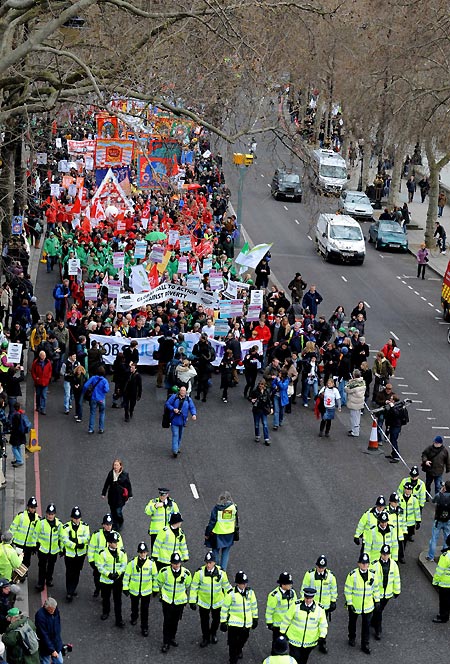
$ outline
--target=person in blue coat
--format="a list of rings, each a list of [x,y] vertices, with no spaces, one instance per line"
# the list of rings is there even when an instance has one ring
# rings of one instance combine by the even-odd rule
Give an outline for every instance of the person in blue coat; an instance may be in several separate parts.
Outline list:
[[[170,396],[165,405],[170,412],[170,419],[172,435],[172,453],[174,458],[177,458],[180,451],[181,442],[184,429],[187,423],[189,414],[190,413],[194,422],[196,419],[196,408],[194,403],[190,397],[186,393],[186,387],[182,386],[177,393]]]
[[[303,295],[302,305],[304,309],[308,309],[313,318],[316,318],[318,309],[318,307],[323,300],[322,296],[317,291],[315,285],[311,285],[310,289]]]
[[[290,381],[287,370],[283,368],[280,372],[280,376],[275,377],[272,381],[273,417],[273,430],[277,430],[279,426],[283,426],[284,412],[284,408],[288,405],[289,401],[288,393],[287,392]]]
[[[99,434],[103,434],[105,426],[105,411],[106,395],[110,389],[108,381],[105,377],[105,368],[101,365],[98,369],[96,376],[92,376],[84,385],[82,391],[82,395],[83,397],[87,389],[92,387],[92,395],[89,401],[90,407],[90,412],[88,433],[93,434],[94,430],[97,407],[99,411]]]
[[[61,636],[61,624],[60,615],[55,598],[48,597],[45,601],[43,606],[36,612],[35,617],[36,632],[39,640],[39,646],[40,664],[63,664],[63,659],[62,652],[63,644]]]

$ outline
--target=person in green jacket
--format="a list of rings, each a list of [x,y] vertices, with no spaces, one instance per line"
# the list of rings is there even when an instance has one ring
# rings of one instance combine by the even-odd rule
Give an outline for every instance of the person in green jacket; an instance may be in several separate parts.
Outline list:
[[[246,573],[241,570],[235,574],[235,587],[228,591],[221,609],[220,621],[221,621],[220,629],[224,632],[228,632],[228,638],[229,660],[230,664],[237,664],[238,660],[242,657],[242,651],[249,637],[250,629],[256,629],[258,622],[258,606],[256,596],[252,588],[248,587],[248,577]]]
[[[277,583],[280,584],[268,594],[266,606],[265,619],[268,628],[272,633],[272,643],[273,647],[280,634],[280,627],[285,615],[298,598],[296,592],[293,588],[293,577],[288,571],[280,573]],[[271,652],[274,653],[274,648]]]
[[[434,623],[446,623],[449,621],[450,611],[450,534],[446,539],[445,545],[439,558],[435,573],[432,581],[433,585],[437,586],[439,591],[439,613],[433,620]]]
[[[192,577],[190,571],[182,566],[182,560],[179,553],[173,553],[170,558],[170,565],[165,567],[158,573],[157,580],[161,597],[163,612],[163,644],[160,651],[166,654],[171,646],[178,647],[177,641],[175,640],[179,622],[182,616],[184,608],[188,600],[187,592],[192,582]]]
[[[302,587],[314,587],[318,594],[316,600],[325,611],[328,620],[331,620],[331,614],[336,608],[336,604],[338,595],[336,578],[333,572],[327,568],[327,560],[326,556],[322,554],[317,559],[315,568],[306,572],[302,583]],[[329,651],[326,643],[326,639],[319,638],[318,647],[319,651],[325,654]]]
[[[307,587],[303,589],[303,600],[297,600],[284,617],[280,630],[281,634],[286,636],[289,640],[290,646],[290,653],[299,664],[306,664],[312,651],[317,645],[320,640],[326,640],[328,629],[328,624],[324,610],[319,603],[315,602],[315,596],[317,592],[314,587]]]
[[[26,623],[36,634],[36,627],[30,618],[21,613],[17,606],[8,610],[7,615],[7,620],[10,623],[2,637],[2,641],[6,647],[7,660],[8,664],[40,664],[39,646],[34,653],[29,653],[24,650],[22,637],[18,629]]]
[[[58,258],[60,255],[60,243],[58,239],[53,232],[50,232],[43,245],[43,250],[47,256],[47,273],[53,271],[53,266],[58,263]]]
[[[361,616],[361,649],[365,654],[370,654],[369,640],[370,636],[369,631],[372,616],[374,609],[378,609],[379,603],[379,585],[374,570],[369,569],[370,560],[367,553],[362,553],[359,558],[358,563],[358,567],[354,569],[348,574],[345,582],[344,591],[347,609],[349,618],[348,625],[348,644],[354,648],[356,640],[356,628],[358,616]]]
[[[375,631],[375,640],[381,640],[382,624],[383,612],[391,598],[397,598],[401,591],[401,581],[397,562],[391,558],[391,548],[388,544],[384,544],[380,550],[380,556],[375,565],[374,568],[379,586],[380,604],[378,609],[374,612],[371,624]]]
[[[275,640],[272,647],[272,654],[268,657],[263,660],[263,664],[297,664],[296,660],[289,654],[289,643],[288,639],[284,636],[278,636]]]
[[[169,525],[169,520],[172,513],[180,511],[177,504],[170,495],[170,489],[163,487],[158,488],[159,497],[150,499],[145,508],[145,514],[150,517],[150,523],[148,532],[151,539],[151,547],[152,549],[158,533],[165,527]]]
[[[130,623],[136,626],[139,615],[139,604],[141,611],[141,632],[144,637],[148,637],[148,624],[149,604],[152,594],[158,591],[157,576],[157,571],[156,566],[149,556],[148,548],[145,542],[140,542],[137,548],[137,556],[128,562],[125,572],[123,583],[123,591],[126,596],[130,595],[131,601],[131,614]]]
[[[0,552],[0,577],[6,578],[11,582],[13,571],[22,565],[22,556],[19,556],[16,550],[11,544],[13,537],[12,533],[10,531],[6,531],[1,535]]]

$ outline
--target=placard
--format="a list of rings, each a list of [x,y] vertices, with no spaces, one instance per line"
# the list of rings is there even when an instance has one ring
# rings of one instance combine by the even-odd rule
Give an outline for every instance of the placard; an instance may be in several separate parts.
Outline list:
[[[261,308],[257,305],[249,305],[247,313],[245,317],[247,321],[258,321],[260,316]]]
[[[263,306],[264,290],[252,290],[250,293],[250,304],[253,305],[258,305],[261,309]]]
[[[221,294],[229,299],[237,299],[237,282],[236,282],[229,280],[227,284],[226,290]]]
[[[23,228],[23,216],[13,216],[12,218],[11,231],[12,235],[21,235]]]
[[[124,256],[125,256],[124,252],[113,252],[113,267],[119,269],[123,267],[124,267]]]
[[[227,318],[219,318],[215,320],[214,327],[214,336],[220,337],[224,337],[229,333],[230,329]]]
[[[39,165],[46,165],[47,163],[47,153],[45,152],[38,152],[40,153],[36,153],[36,163]]]
[[[144,259],[146,255],[147,251],[147,242],[144,240],[138,240],[135,244],[134,253],[134,257],[137,259]]]
[[[108,297],[114,299],[116,299],[119,294],[120,294],[121,288],[121,282],[118,280],[108,280]]]
[[[98,284],[96,283],[85,283],[84,288],[84,294],[85,300],[96,300],[98,295]]]
[[[80,267],[80,259],[69,259],[68,262],[68,272],[69,276],[76,276]]]
[[[183,256],[179,258],[178,263],[178,273],[181,274],[187,274],[188,267],[187,266],[187,257]]]
[[[209,274],[212,269],[212,258],[210,257],[206,257],[208,258],[204,258],[202,266],[202,270],[203,274]]]
[[[50,195],[55,197],[59,197],[60,193],[60,186],[61,185],[52,183],[50,186]]]
[[[242,316],[243,310],[244,300],[222,300],[219,305],[220,315],[221,318],[230,318],[238,316]]]
[[[171,245],[175,245],[178,241],[180,237],[179,234],[179,232],[175,230],[170,230],[168,236],[168,244]]]
[[[118,232],[122,232],[126,231],[126,223],[124,219],[118,218],[116,221],[116,229]]]
[[[223,282],[222,271],[218,271],[212,270],[209,273],[209,282],[211,290],[219,290],[223,288]]]
[[[158,245],[153,245],[151,251],[149,258],[149,260],[153,262],[154,263],[162,263],[164,258],[164,249],[162,246]]]
[[[14,364],[20,364],[22,352],[23,344],[19,343],[12,343],[10,342],[8,346],[7,353],[7,362]]]
[[[180,251],[184,253],[186,252],[190,252],[192,248],[190,235],[184,235],[179,238]]]
[[[192,274],[192,273],[187,275],[186,279],[186,283],[188,287],[193,288],[198,288],[200,287],[201,279],[197,274]]]
[[[58,136],[55,140],[55,144],[56,148],[60,149],[62,146],[62,139],[59,137]]]
[[[74,198],[76,197],[77,193],[77,188],[75,184],[70,184],[68,188],[68,196]]]

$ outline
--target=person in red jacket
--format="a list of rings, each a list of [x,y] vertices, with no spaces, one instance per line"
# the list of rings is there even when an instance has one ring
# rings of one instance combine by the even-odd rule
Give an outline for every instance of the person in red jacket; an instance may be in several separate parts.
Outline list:
[[[35,387],[36,403],[36,410],[44,416],[46,413],[46,406],[48,387],[50,383],[52,375],[52,365],[51,360],[47,359],[45,351],[40,351],[38,357],[32,362],[31,373]]]
[[[260,319],[259,323],[255,327],[252,332],[252,336],[251,341],[258,340],[262,341],[263,347],[263,367],[266,363],[266,358],[268,345],[271,339],[271,331],[268,325],[266,325],[264,320]]]
[[[397,362],[400,356],[400,349],[396,346],[393,338],[389,338],[387,342],[381,350],[390,363],[393,369],[392,375],[393,377],[397,364]]]

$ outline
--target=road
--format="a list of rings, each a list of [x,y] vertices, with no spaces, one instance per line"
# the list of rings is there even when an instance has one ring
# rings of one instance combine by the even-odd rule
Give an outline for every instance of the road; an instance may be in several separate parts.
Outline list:
[[[244,652],[245,662],[256,664],[270,653],[270,635],[263,622],[266,594],[275,586],[279,573],[286,569],[293,573],[297,591],[305,570],[313,565],[318,555],[325,552],[339,582],[339,601],[330,629],[328,662],[355,661],[365,656],[347,646],[343,585],[347,572],[355,566],[359,550],[353,543],[353,531],[361,513],[373,504],[378,494],[390,495],[406,472],[400,464],[392,467],[382,455],[365,455],[369,432],[369,418],[364,418],[360,442],[347,437],[348,415],[344,410],[334,423],[330,439],[318,439],[318,424],[311,410],[296,405],[281,431],[273,432],[271,448],[254,444],[251,410],[242,396],[242,385],[232,391],[228,404],[221,403],[217,376],[207,404],[198,403],[198,421],[189,424],[180,458],[171,459],[169,433],[160,427],[164,396],[155,386],[155,377],[145,374],[143,395],[132,424],[125,424],[121,413],[108,407],[105,436],[88,436],[86,423],[78,424],[63,414],[62,385],[54,384],[50,391],[47,417],[40,417],[40,481],[43,506],[54,499],[61,519],[67,521],[72,505],[79,504],[85,520],[95,529],[107,509],[99,494],[114,456],[121,456],[133,482],[134,498],[126,507],[123,535],[128,554],[133,556],[139,540],[148,538],[144,506],[159,486],[168,484],[182,511],[191,557],[188,567],[193,571],[203,562],[203,531],[219,492],[228,488],[239,505],[241,517],[241,540],[232,550],[229,572],[232,581],[237,569],[245,569],[259,601],[260,623]],[[367,260],[362,268],[326,264],[315,254],[311,230],[318,211],[332,209],[331,201],[306,196],[303,204],[274,202],[269,193],[270,176],[286,152],[274,153],[259,140],[257,161],[245,181],[244,224],[254,242],[273,242],[271,269],[283,285],[299,270],[309,283],[315,283],[324,300],[321,310],[328,316],[340,302],[349,312],[360,298],[368,304],[367,338],[374,352],[394,333],[402,352],[394,384],[399,394],[412,393],[411,422],[400,436],[400,448],[409,465],[419,460],[421,450],[437,432],[448,433],[447,402],[448,347],[445,328],[438,319],[439,283],[435,281],[416,282],[413,258],[379,253],[368,245]],[[198,644],[201,638],[198,614],[186,612],[179,633],[180,648],[161,655],[162,610],[157,601],[151,603],[150,638],[142,639],[138,626],[117,630],[112,621],[100,622],[101,602],[93,599],[90,569],[85,569],[76,602],[65,604],[63,560],[58,560],[53,595],[60,601],[64,639],[75,643],[70,662],[95,661],[98,649],[108,662],[123,661],[124,651],[137,661],[178,662],[211,662],[211,653],[221,661],[228,661],[224,635],[217,644],[200,651]],[[407,551],[407,565],[402,567],[403,594],[386,609],[383,642],[372,642],[372,662],[397,664],[399,658],[415,662],[441,657],[448,645],[448,629],[430,622],[437,609],[437,595],[417,566],[417,556],[429,537],[433,509],[426,504],[423,527]],[[37,288],[41,312],[50,307],[54,278],[41,268]],[[39,606],[40,595],[32,590],[36,576],[36,561],[30,574],[30,614]],[[32,464],[27,465],[28,494],[35,490],[35,475]],[[319,662],[323,655],[313,653],[310,662]],[[124,617],[128,620],[128,600],[124,598]],[[190,485],[194,484],[200,498],[195,498]]]

